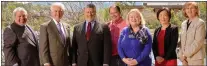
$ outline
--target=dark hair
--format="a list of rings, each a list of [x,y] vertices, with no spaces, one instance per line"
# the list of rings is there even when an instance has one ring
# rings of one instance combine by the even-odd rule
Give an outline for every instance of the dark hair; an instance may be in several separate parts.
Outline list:
[[[168,15],[170,21],[171,17],[171,10],[169,8],[165,7],[164,7],[160,9],[159,9],[157,13],[157,18],[159,21],[159,16],[162,11],[166,11]]]
[[[91,3],[89,4],[87,4],[85,8],[91,8],[96,9],[95,5]]]
[[[115,7],[118,12],[121,13],[120,7],[116,5],[112,5],[111,7],[110,5],[109,11],[110,13],[110,9],[114,7]]]

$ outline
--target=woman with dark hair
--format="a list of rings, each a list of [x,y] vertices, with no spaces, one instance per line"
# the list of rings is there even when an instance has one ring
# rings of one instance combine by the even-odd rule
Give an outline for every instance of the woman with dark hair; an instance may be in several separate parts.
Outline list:
[[[155,62],[155,66],[177,66],[177,61],[176,50],[175,52],[176,48],[178,39],[178,27],[176,25],[170,24],[170,22],[171,14],[170,9],[166,8],[161,8],[163,9],[158,10],[157,14],[157,18],[159,21],[161,25],[161,26],[156,29],[154,33],[152,48],[154,54]]]

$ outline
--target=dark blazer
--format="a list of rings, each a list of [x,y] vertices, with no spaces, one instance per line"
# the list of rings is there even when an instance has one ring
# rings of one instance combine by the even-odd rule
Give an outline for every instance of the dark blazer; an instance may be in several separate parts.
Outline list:
[[[12,23],[12,24],[5,28],[3,35],[4,44],[3,47],[3,51],[5,55],[5,66],[11,66],[15,64],[16,63],[18,63],[19,66],[40,66],[38,51],[38,41],[37,36],[31,28],[27,25],[23,27],[24,26],[20,26],[15,23]]]
[[[74,28],[72,44],[73,50],[73,63],[77,63],[78,66],[103,66],[103,64],[109,64],[110,60],[111,52],[111,38],[109,30],[110,29],[106,26],[108,25],[102,24],[100,23],[95,21],[95,23],[92,29],[91,36],[88,42],[86,39],[85,34],[86,34],[85,30],[85,26],[86,22],[81,23],[75,26]]]
[[[176,49],[178,40],[178,27],[175,25],[170,24],[166,29],[164,40],[164,57],[162,57],[166,60],[175,59],[177,59]],[[162,27],[160,27],[156,29],[154,33],[153,41],[152,48],[154,55],[155,60],[157,56],[160,56],[158,52],[158,40],[157,40],[159,32],[160,32],[161,28]]]
[[[51,21],[45,23],[41,25],[40,32],[40,53],[42,61],[41,63],[44,63],[40,65],[43,65],[45,63],[49,63],[53,65],[51,66],[68,66],[72,58],[69,57],[71,53],[70,50],[71,52],[70,48],[71,47],[70,38],[70,32],[69,25],[65,23],[63,23],[63,27],[66,35],[66,41],[64,42],[60,36],[60,35],[56,26],[56,25],[53,20],[49,20]]]

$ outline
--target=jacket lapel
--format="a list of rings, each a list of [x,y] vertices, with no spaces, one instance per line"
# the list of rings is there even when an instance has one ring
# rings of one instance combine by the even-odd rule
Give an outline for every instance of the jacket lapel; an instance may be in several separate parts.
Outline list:
[[[26,38],[28,40],[29,44],[30,44],[36,47],[36,43],[34,38],[33,40],[33,36],[29,33],[29,30],[27,26],[25,26],[25,28],[24,32],[22,36],[22,38]]]
[[[65,43],[64,41],[65,45],[67,41],[70,36],[68,31],[70,28],[69,29],[67,25],[63,23],[63,27],[65,34]]]
[[[28,28],[32,30],[31,31],[34,35],[35,44],[38,45],[39,41],[38,43],[38,38],[36,33],[35,33],[33,29],[29,28],[31,27],[27,25]]]
[[[165,39],[168,38],[171,32],[171,23],[166,29],[165,35]]]
[[[63,44],[64,44],[63,40],[62,40],[57,28],[57,27],[53,20],[51,20],[50,24],[48,25],[52,28],[50,29],[54,31],[54,35],[56,35],[59,41]]]
[[[161,29],[161,26],[160,26],[157,31],[156,34],[156,36],[157,38]]]
[[[87,42],[85,29],[86,25],[86,22],[85,22],[81,25],[80,29],[81,27],[81,34],[83,38],[85,41],[86,42]]]
[[[195,18],[191,23],[189,27],[188,26],[188,31],[186,28],[187,31],[188,34],[197,22],[195,21],[199,21],[197,19],[199,18]],[[186,23],[186,27],[187,27],[187,21]]]

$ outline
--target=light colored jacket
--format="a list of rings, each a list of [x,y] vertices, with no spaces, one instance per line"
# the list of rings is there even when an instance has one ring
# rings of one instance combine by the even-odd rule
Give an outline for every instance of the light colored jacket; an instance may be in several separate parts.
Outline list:
[[[206,34],[206,31],[205,22],[201,19],[197,17],[193,19],[189,27],[188,26],[188,31],[187,28],[187,24],[188,20],[186,20],[182,23],[181,30],[182,28],[181,32],[182,30],[181,35],[181,49],[178,55],[179,55],[179,57],[183,56],[183,55],[187,57],[187,58],[191,60],[195,60],[204,59],[205,57],[205,47],[204,43]]]

